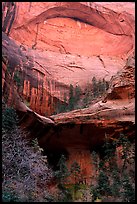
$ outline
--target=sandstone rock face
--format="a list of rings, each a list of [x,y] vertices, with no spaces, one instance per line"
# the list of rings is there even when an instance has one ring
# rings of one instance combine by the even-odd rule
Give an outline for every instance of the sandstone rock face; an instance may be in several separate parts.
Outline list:
[[[92,77],[94,76],[98,79],[104,78],[108,81],[118,71],[122,69],[125,64],[127,58],[133,54],[134,46],[134,4],[132,3],[114,5],[114,11],[109,8],[109,4],[104,4],[85,2],[31,2],[21,2],[16,4],[16,15],[11,30],[10,35],[20,46],[23,55],[30,56],[28,60],[26,60],[28,77],[24,78],[23,91],[22,95],[29,104],[32,109],[43,115],[49,115],[54,112],[56,100],[57,99],[64,101],[64,93],[68,94],[70,84],[74,85],[78,84],[82,87],[91,82]],[[35,84],[32,82],[31,75],[35,78]],[[25,68],[23,64],[23,71]]]
[[[3,95],[9,104],[13,104],[19,113],[21,126],[29,132],[32,138],[38,137],[40,146],[44,148],[48,153],[54,152],[55,156],[65,151],[68,156],[69,154],[68,165],[69,167],[74,160],[77,160],[81,168],[86,184],[90,180],[89,176],[93,173],[90,151],[102,145],[104,141],[105,134],[108,134],[111,138],[118,137],[120,132],[127,134],[131,137],[134,137],[135,123],[135,111],[134,107],[135,101],[135,79],[134,75],[135,71],[134,44],[135,33],[134,28],[135,24],[134,3],[130,2],[109,3],[105,2],[17,2],[14,22],[9,33],[10,38],[5,35],[9,31],[5,30],[2,37],[3,55],[5,55],[2,66],[2,81]],[[110,87],[104,99],[99,101],[87,108],[73,111],[57,115],[53,115],[48,118],[44,118],[45,114],[49,116],[54,113],[57,102],[64,100],[64,93],[69,94],[69,84],[77,85],[78,84],[83,88],[91,82],[93,75],[98,79],[104,78],[110,82]],[[6,16],[6,4],[4,8],[4,16]]]

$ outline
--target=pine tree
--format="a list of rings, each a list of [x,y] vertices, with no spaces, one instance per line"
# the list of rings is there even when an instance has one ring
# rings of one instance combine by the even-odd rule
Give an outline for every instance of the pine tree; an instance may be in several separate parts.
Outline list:
[[[98,84],[97,82],[98,91],[100,95],[102,94],[104,90],[103,89],[104,87],[102,82],[99,78]]]
[[[67,103],[67,96],[65,92],[64,95],[64,102]]]
[[[38,147],[38,141],[34,148],[26,138],[26,133],[22,131],[18,125],[17,126],[18,120],[17,115],[14,109],[10,107],[6,107],[6,104],[3,103],[2,122],[2,196],[3,202],[42,202],[46,201],[46,196],[48,196],[48,190],[46,186],[48,181],[52,177],[52,173],[47,164],[47,158],[41,154],[41,148]],[[41,193],[41,186],[45,186],[45,188]]]
[[[74,108],[75,99],[74,94],[74,88],[72,84],[70,84],[69,95],[69,101],[68,108],[69,110],[73,110]]]
[[[57,178],[58,183],[58,187],[60,191],[59,194],[59,199],[58,201],[62,202],[66,202],[70,201],[70,202],[72,201],[72,197],[70,191],[70,189],[65,186],[67,185],[65,185],[68,180],[68,178],[70,175],[70,171],[69,171],[67,166],[66,163],[66,157],[63,155],[61,155],[60,159],[57,165],[59,168],[60,169],[54,172],[54,173],[56,180]]]
[[[96,97],[98,96],[98,86],[97,81],[95,77],[93,77],[92,80],[92,84],[93,96]]]
[[[60,169],[55,172],[55,176],[59,182],[59,183],[63,185],[67,178],[70,174],[68,168],[66,164],[66,157],[63,155],[62,154],[57,165],[57,167]]]
[[[80,99],[80,94],[81,96],[82,91],[79,85],[78,84],[75,88],[75,103],[77,104]]]
[[[74,161],[71,166],[70,173],[71,171],[71,175],[73,175],[75,182],[76,185],[78,182],[79,177],[80,173],[80,168],[79,164],[75,161]]]
[[[104,155],[102,159],[100,158],[99,164],[97,167],[98,172],[96,176],[97,180],[97,184],[91,186],[91,190],[93,195],[92,199],[95,200],[98,198],[102,198],[107,200],[107,196],[109,196],[117,202],[117,200],[123,202],[135,202],[135,197],[134,174],[135,173],[134,164],[134,145],[132,146],[130,142],[126,136],[122,134],[119,135],[121,136],[117,139],[112,141],[106,136],[105,144],[103,146],[103,151]],[[122,162],[123,164],[121,169],[121,164],[120,167],[117,161],[116,150],[116,148],[120,146],[122,149],[121,156]],[[97,162],[95,160],[95,166]],[[130,171],[132,170],[133,172]]]

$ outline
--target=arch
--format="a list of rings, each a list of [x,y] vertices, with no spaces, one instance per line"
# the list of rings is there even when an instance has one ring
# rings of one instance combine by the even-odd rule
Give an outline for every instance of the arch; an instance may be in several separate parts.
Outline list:
[[[80,21],[87,24],[91,25],[104,30],[107,32],[112,33],[118,35],[124,34],[125,35],[129,35],[129,29],[125,29],[124,28],[125,25],[121,25],[118,18],[119,14],[115,12],[112,10],[105,8],[103,8],[103,11],[101,5],[100,7],[99,5],[97,10],[95,6],[91,7],[80,2],[63,2],[59,5],[53,6],[40,14],[34,18],[27,22],[27,24],[32,23],[40,23],[45,21],[48,19],[61,17],[62,18],[71,18],[75,20]],[[126,14],[125,13],[125,22],[126,20],[126,15],[127,15],[128,18],[128,14]],[[128,27],[128,24],[126,24],[126,28]],[[133,20],[134,21],[135,20],[131,19],[129,20]]]

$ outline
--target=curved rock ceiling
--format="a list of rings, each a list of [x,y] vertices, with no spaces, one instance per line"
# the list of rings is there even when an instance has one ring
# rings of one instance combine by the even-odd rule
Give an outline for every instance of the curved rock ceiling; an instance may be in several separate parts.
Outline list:
[[[6,76],[7,65],[3,62],[3,77],[2,84],[6,94],[8,93],[8,101],[12,102],[19,113],[21,126],[29,132],[31,137],[37,137],[41,147],[50,151],[55,151],[55,156],[62,147],[69,152],[69,162],[77,160],[83,169],[87,169],[86,175],[90,176],[92,167],[88,164],[91,155],[89,150],[100,144],[104,141],[105,132],[112,137],[118,137],[120,132],[122,132],[130,137],[134,137],[135,124],[134,119],[134,96],[135,98],[134,76],[135,64],[131,63],[134,52],[134,27],[135,23],[132,3],[128,2],[123,4],[119,3],[117,5],[113,2],[112,10],[108,3],[106,7],[104,3],[95,2],[17,2],[17,9],[14,23],[10,34],[11,40],[3,33],[3,50],[8,57],[10,66],[14,73],[19,66],[22,76],[22,91],[18,90],[11,78]],[[58,99],[63,100],[64,93],[69,92],[69,83],[82,85],[87,83],[94,75],[97,79],[108,77],[111,81],[111,85],[106,97],[88,108],[76,110],[68,113],[62,113],[58,115],[54,115],[49,118],[44,117],[45,113],[49,115],[53,114],[52,106]],[[21,98],[25,98],[30,104],[30,109]],[[81,151],[83,155],[83,159],[81,162]]]
[[[109,81],[111,77],[124,67],[128,58],[134,51],[134,5],[129,3],[122,5],[113,3],[114,9],[110,9],[109,4],[102,3],[104,4],[85,2],[16,2],[16,13],[15,20],[12,27],[10,35],[10,39],[3,38],[3,45],[6,55],[13,59],[18,61],[21,67],[23,66],[24,77],[23,80],[23,97],[30,103],[30,107],[39,114],[45,115],[47,111],[49,116],[51,112],[51,107],[48,106],[48,101],[54,101],[53,98],[63,100],[64,94],[69,92],[69,85],[72,84],[74,85],[79,84],[83,89],[89,82],[90,84],[93,76],[95,76],[98,80],[104,78]],[[12,38],[19,45],[17,46],[12,45]],[[48,99],[51,95],[52,99]],[[15,56],[15,52],[18,54]]]
[[[93,3],[91,8],[89,1],[86,5],[84,3],[78,2],[47,2],[44,8],[44,3],[38,8],[39,12],[36,12],[39,3],[37,1],[37,8],[34,2],[30,8],[29,3],[21,4],[18,10],[17,15],[12,31],[11,35],[18,41],[31,47],[35,45],[37,49],[43,50],[49,50],[69,54],[78,54],[86,56],[101,55],[118,56],[122,56],[130,52],[133,48],[134,19],[130,14],[125,12],[119,13]],[[24,18],[23,12],[26,12],[26,16]],[[29,9],[27,13],[27,7],[23,7],[27,5]],[[23,18],[19,17],[23,14]],[[25,37],[27,34],[27,38]]]

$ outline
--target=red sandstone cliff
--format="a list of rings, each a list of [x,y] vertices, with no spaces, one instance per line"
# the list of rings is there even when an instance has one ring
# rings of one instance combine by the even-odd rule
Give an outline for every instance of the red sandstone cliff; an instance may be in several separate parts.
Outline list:
[[[78,84],[83,87],[89,82],[90,83],[93,76],[96,76],[97,79],[102,78],[109,80],[115,73],[123,68],[128,58],[134,54],[134,3],[113,3],[112,9],[108,3],[74,2],[17,2],[14,20],[9,36],[21,47],[17,48],[21,54],[25,58],[23,59],[18,60],[19,67],[23,66],[22,71],[25,73],[23,77],[23,89],[21,94],[33,110],[43,115],[49,115],[54,112],[54,107],[58,99],[63,101],[64,97],[64,92],[68,93],[68,87],[70,83],[74,85]],[[10,43],[8,44],[4,41],[6,49],[10,49]],[[11,49],[14,50],[13,45]],[[9,53],[5,51],[8,56]]]
[[[134,124],[135,116],[134,103],[135,93],[135,80],[134,75],[135,71],[134,56],[134,26],[135,22],[134,15],[134,3],[130,2],[113,3],[113,8],[109,3],[71,2],[16,2],[16,11],[13,24],[9,33],[9,37],[5,36],[9,29],[5,29],[2,38],[3,64],[2,80],[3,96],[9,104],[13,104],[22,118],[20,122],[23,128],[29,130],[31,137],[38,137],[40,145],[44,148],[47,146],[47,151],[66,151],[69,155],[69,159],[68,163],[75,159],[79,162],[83,170],[86,168],[86,175],[90,174],[92,169],[89,163],[90,151],[94,146],[101,145],[104,140],[105,133],[107,133],[112,137],[118,137],[120,131],[134,137],[135,123]],[[55,106],[58,100],[63,101],[65,92],[69,92],[69,84],[79,84],[82,88],[91,80],[94,75],[97,79],[104,78],[110,81],[110,87],[104,99],[87,108],[57,115],[46,118],[40,115],[50,115],[54,112]],[[6,16],[6,4],[4,8],[4,16]]]

